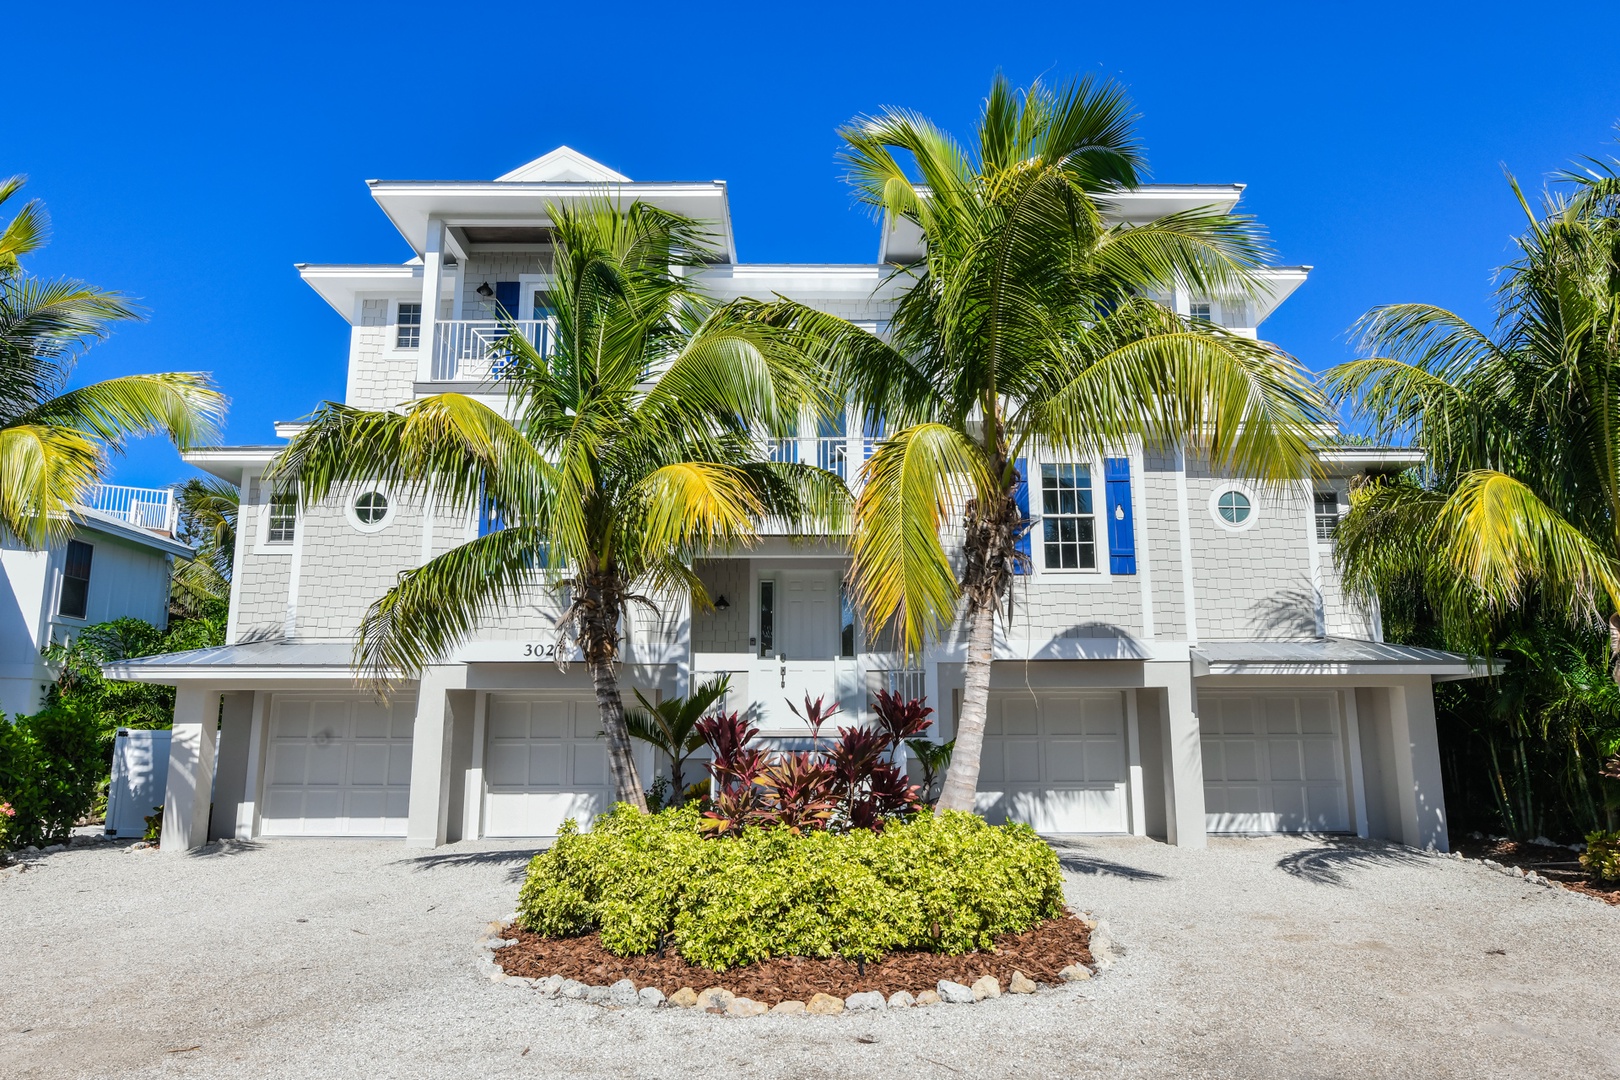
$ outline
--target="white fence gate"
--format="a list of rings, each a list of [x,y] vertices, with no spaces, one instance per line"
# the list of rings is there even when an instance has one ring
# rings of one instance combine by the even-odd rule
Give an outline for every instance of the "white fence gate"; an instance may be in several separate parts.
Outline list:
[[[145,831],[145,818],[164,805],[172,730],[119,729],[116,736],[104,829],[107,835],[121,837],[141,837]]]

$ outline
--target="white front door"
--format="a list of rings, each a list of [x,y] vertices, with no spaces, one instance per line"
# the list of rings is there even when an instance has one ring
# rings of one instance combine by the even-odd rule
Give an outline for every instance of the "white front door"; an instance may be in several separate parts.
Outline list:
[[[1050,833],[1122,833],[1128,831],[1125,709],[1122,691],[1046,692],[1037,697],[1025,692],[996,693],[990,699],[975,809],[993,823],[1017,821]]]
[[[1199,691],[1198,698],[1204,769],[1207,827],[1210,832],[1258,833],[1304,831],[1346,832],[1350,826],[1336,694],[1330,691],[1305,692]]]
[[[854,697],[854,657],[843,657],[844,647],[840,577],[836,570],[781,570],[762,577],[759,591],[761,646],[750,683],[760,729],[767,732],[799,732],[804,726],[789,704],[803,713],[806,699],[824,698],[827,705]]]
[[[556,836],[564,820],[572,818],[586,831],[595,815],[604,812],[613,804],[613,790],[608,765],[607,747],[594,698],[584,696],[491,694],[487,703],[483,835],[491,837],[531,837]]]
[[[267,836],[402,836],[406,834],[415,700],[402,695],[385,704],[369,694],[275,694],[271,701],[260,833]]]

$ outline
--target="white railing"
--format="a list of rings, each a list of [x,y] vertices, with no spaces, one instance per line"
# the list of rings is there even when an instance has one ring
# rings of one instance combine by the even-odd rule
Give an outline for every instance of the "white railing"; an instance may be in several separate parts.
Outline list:
[[[884,690],[908,700],[925,697],[925,673],[919,669],[892,669],[878,672],[882,680]]]
[[[98,485],[90,490],[84,503],[87,508],[119,519],[142,528],[174,534],[178,523],[178,508],[173,488],[149,488],[115,485]]]
[[[555,329],[554,320],[529,320],[507,323],[491,320],[447,320],[437,322],[433,328],[434,349],[432,375],[434,380],[487,382],[501,379],[514,358],[500,346],[514,327],[543,356],[549,354]]]
[[[834,473],[847,482],[854,481],[857,471],[850,468],[850,452],[851,440],[844,435],[811,438],[772,438],[766,441],[766,458],[772,462],[789,463],[807,462]]]

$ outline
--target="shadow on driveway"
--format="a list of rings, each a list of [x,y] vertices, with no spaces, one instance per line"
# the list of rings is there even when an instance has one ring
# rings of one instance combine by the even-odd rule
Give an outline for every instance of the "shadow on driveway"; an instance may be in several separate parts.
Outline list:
[[[1287,874],[1315,884],[1347,888],[1346,872],[1375,866],[1401,864],[1415,864],[1426,861],[1427,857],[1402,846],[1381,841],[1339,836],[1303,836],[1323,846],[1293,852],[1278,860],[1277,868]]]
[[[1057,852],[1061,868],[1066,872],[1094,876],[1111,876],[1129,880],[1146,881],[1167,880],[1166,875],[1111,861],[1086,852],[1080,844],[1052,837],[1046,837],[1048,844]]]
[[[474,866],[507,866],[509,879],[519,883],[524,879],[529,861],[544,848],[538,847],[429,854],[401,860],[400,864],[417,871],[423,871]]]

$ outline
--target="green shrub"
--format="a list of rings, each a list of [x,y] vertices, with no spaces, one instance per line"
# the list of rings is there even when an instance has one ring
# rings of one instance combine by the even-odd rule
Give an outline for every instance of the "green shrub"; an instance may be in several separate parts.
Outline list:
[[[90,810],[107,767],[101,753],[97,721],[70,705],[59,703],[30,716],[0,717],[0,802],[8,803],[13,811],[5,829],[6,842],[12,846],[47,843],[68,838],[74,824]]]
[[[1587,850],[1580,858],[1581,865],[1598,881],[1620,881],[1620,831],[1594,831],[1586,837]]]
[[[1055,853],[1025,825],[990,826],[974,815],[955,813],[890,824],[880,833],[857,830],[846,834],[750,828],[735,838],[705,839],[693,805],[646,816],[621,805],[582,834],[569,821],[553,846],[533,859],[520,897],[520,924],[533,932],[560,938],[600,930],[603,947],[619,955],[645,954],[672,943],[687,961],[718,970],[779,956],[836,956],[870,960],[901,948],[958,953],[991,946],[996,935],[1024,930],[1062,911],[1061,874]]]

